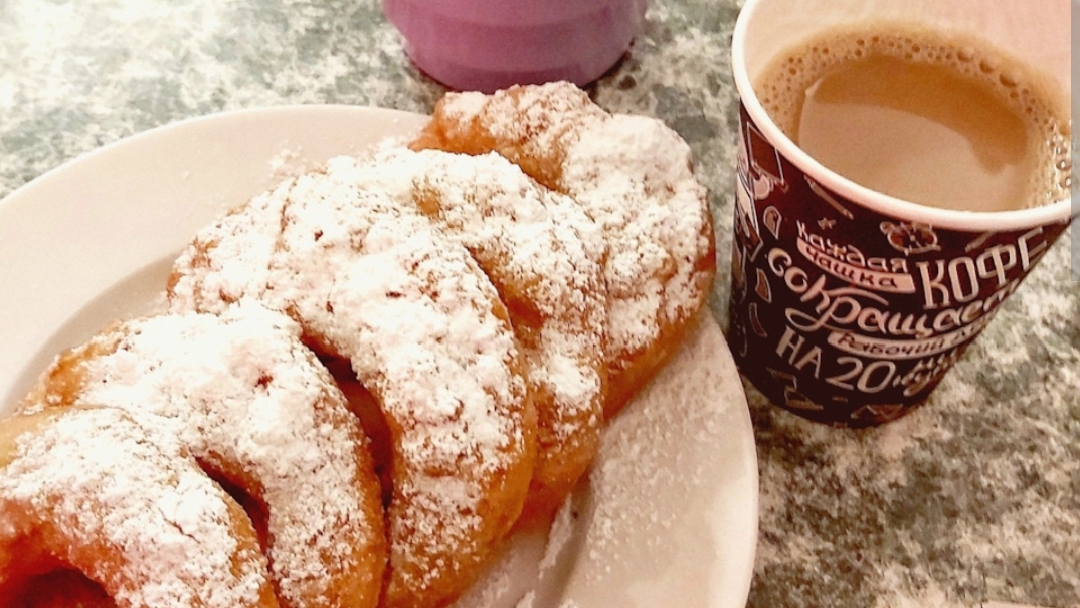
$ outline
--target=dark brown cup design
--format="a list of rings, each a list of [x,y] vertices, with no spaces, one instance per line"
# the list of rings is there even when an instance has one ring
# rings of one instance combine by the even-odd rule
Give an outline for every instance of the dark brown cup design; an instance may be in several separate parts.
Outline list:
[[[922,403],[1067,225],[1067,219],[1016,229],[958,230],[898,217],[857,203],[823,186],[780,153],[741,107],[732,266],[729,343],[742,373],[772,402],[805,418],[838,426],[865,427],[894,420]]]

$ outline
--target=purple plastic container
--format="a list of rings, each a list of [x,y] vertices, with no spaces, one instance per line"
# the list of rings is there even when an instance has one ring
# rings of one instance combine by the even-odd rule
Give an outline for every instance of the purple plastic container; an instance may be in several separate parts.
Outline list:
[[[454,89],[490,92],[516,84],[535,84],[563,79],[582,86],[595,80],[615,64],[630,45],[644,18],[648,0],[383,0],[384,13],[406,39],[406,54],[418,67],[433,78]]]

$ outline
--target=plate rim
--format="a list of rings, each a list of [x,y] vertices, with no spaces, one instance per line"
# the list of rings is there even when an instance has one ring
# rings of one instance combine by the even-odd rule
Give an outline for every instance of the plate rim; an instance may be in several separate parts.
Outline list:
[[[0,212],[9,204],[18,204],[27,191],[40,186],[39,182],[54,179],[54,174],[70,171],[70,166],[94,161],[97,157],[113,153],[114,149],[136,145],[147,139],[159,138],[163,132],[171,132],[220,121],[226,122],[238,119],[252,119],[261,120],[274,114],[321,112],[365,113],[397,115],[411,119],[426,116],[416,112],[372,105],[355,105],[340,103],[325,104],[309,103],[270,105],[247,108],[231,109],[180,118],[131,133],[66,159],[17,187],[0,199]]]

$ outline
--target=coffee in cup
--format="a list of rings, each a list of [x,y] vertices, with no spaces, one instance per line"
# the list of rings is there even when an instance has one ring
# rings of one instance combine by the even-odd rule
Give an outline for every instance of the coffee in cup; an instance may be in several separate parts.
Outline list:
[[[974,36],[949,36],[933,30],[908,25],[881,23],[831,28],[777,56],[753,83],[763,106],[784,133],[809,154],[835,172],[873,190],[918,204],[972,211],[998,211],[1044,205],[1068,197],[1069,104],[1046,76]]]

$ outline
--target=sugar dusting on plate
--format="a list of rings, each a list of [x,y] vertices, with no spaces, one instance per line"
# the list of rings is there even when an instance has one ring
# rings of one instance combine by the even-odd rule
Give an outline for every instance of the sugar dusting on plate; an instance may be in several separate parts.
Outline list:
[[[460,601],[454,608],[599,608],[607,606],[644,607],[667,605],[677,597],[682,608],[740,607],[748,589],[756,527],[756,469],[752,434],[741,383],[717,323],[706,315],[679,351],[653,382],[611,422],[603,434],[600,451],[591,472],[556,516],[541,549],[517,545],[512,537],[509,551],[477,586],[488,588],[482,603]],[[530,587],[512,594],[506,562],[518,558],[513,576],[531,581]],[[689,588],[702,591],[700,597],[685,597]]]

